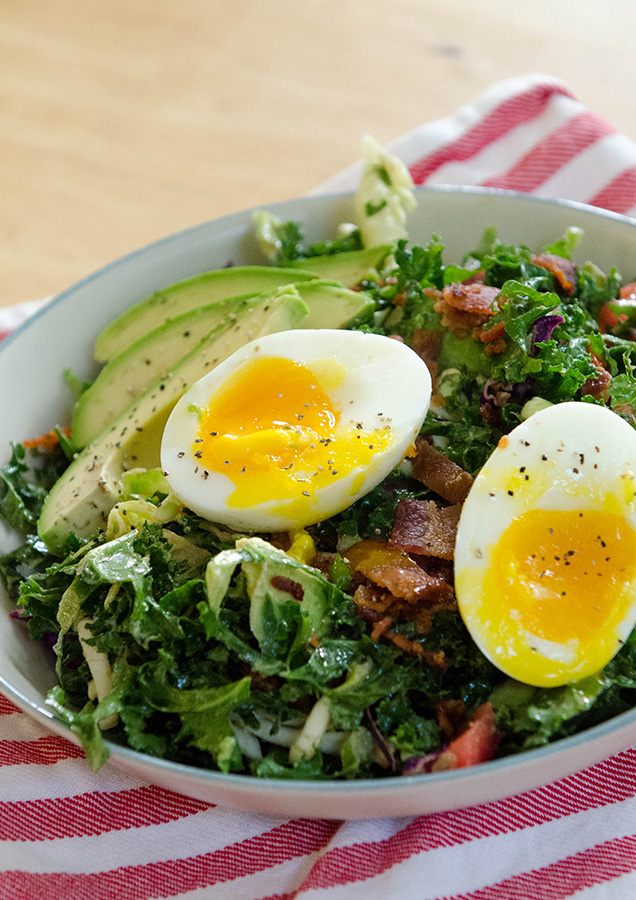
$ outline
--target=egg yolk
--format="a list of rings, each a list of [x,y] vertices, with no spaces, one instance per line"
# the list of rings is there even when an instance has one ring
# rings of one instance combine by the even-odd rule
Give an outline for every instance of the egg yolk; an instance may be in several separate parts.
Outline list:
[[[198,413],[199,420],[192,452],[202,467],[227,475],[235,488],[226,501],[228,507],[245,508],[268,501],[294,501],[296,506],[286,507],[288,513],[301,516],[317,490],[328,486],[357,470],[368,469],[375,454],[390,447],[393,441],[390,429],[384,426],[369,432],[360,422],[346,419],[346,412],[330,399],[329,392],[335,391],[344,379],[344,368],[334,360],[322,360],[312,364],[312,368],[288,359],[276,357],[261,357],[248,362],[232,376]],[[355,477],[350,492],[355,493],[358,488]]]
[[[514,519],[492,551],[491,562],[485,581],[482,614],[495,628],[512,662],[509,674],[529,683],[549,683],[550,674],[537,657],[542,654],[550,657],[558,670],[560,664],[576,667],[582,659],[585,669],[577,677],[596,672],[615,654],[619,641],[619,627],[635,600],[633,582],[636,572],[636,534],[622,516],[613,512],[572,510],[562,511],[533,509]],[[535,668],[539,681],[528,677],[528,667]]]

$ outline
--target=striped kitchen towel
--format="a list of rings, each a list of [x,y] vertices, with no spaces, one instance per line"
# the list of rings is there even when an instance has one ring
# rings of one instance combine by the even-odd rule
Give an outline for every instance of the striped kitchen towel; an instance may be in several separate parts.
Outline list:
[[[575,896],[587,900],[627,900],[636,897],[636,750],[630,750],[547,787],[478,807],[412,818],[346,822],[265,817],[217,807],[139,782],[108,765],[92,776],[76,746],[42,728],[7,699],[0,697],[0,900],[144,900],[179,897],[194,900],[318,900],[400,898],[407,900],[555,900]],[[636,214],[636,145],[582,105],[563,82],[545,76],[527,76],[495,85],[447,118],[420,127],[389,146],[408,164],[416,184],[485,185],[577,200],[623,213]],[[360,168],[358,163],[319,187],[315,193],[350,190],[356,186]],[[0,330],[6,332],[33,310],[34,305],[0,311]]]

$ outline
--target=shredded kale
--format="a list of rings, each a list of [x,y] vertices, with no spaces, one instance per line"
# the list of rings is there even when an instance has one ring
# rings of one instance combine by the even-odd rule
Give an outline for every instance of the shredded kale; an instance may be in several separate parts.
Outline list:
[[[139,528],[86,543],[70,536],[62,556],[52,555],[35,531],[46,494],[75,452],[71,439],[58,430],[59,449],[31,457],[16,443],[9,463],[0,470],[0,517],[22,535],[23,543],[0,559],[0,574],[31,639],[42,641],[55,662],[59,685],[50,692],[50,707],[80,738],[94,770],[108,758],[105,737],[150,755],[206,768],[282,779],[375,778],[402,772],[407,761],[440,752],[447,741],[439,722],[439,704],[455,704],[467,718],[486,701],[492,702],[502,736],[498,754],[518,753],[554,741],[622,712],[636,704],[636,633],[599,675],[560,688],[536,688],[506,679],[478,649],[452,603],[431,611],[428,624],[407,615],[391,624],[394,641],[371,638],[381,616],[356,603],[357,578],[345,559],[347,548],[359,541],[388,541],[399,500],[426,500],[435,496],[402,465],[351,507],[305,531],[317,552],[314,569],[277,547],[282,535],[253,536],[233,533],[186,510],[167,524],[152,518],[167,492],[160,470],[130,472],[125,475],[125,501],[147,503],[148,520]],[[529,248],[504,243],[488,228],[479,244],[458,265],[445,263],[443,239],[436,235],[423,247],[397,241],[392,263],[361,286],[375,300],[374,318],[353,327],[399,337],[414,346],[427,331],[440,338],[435,398],[421,430],[449,459],[476,475],[502,438],[527,416],[527,404],[584,399],[608,405],[632,425],[636,422],[636,345],[633,341],[634,312],[604,334],[598,323],[601,308],[619,298],[621,276],[612,269],[607,275],[591,264],[579,266],[572,296],[565,296],[553,274],[538,264]],[[266,219],[267,237],[279,263],[362,248],[359,230],[308,245],[300,224]],[[445,287],[471,279],[497,289],[496,304],[476,325],[451,327],[442,314]],[[569,260],[581,235],[574,228],[544,250]],[[611,378],[607,392],[587,397],[584,391],[602,366]],[[91,652],[98,655],[109,675],[100,686],[90,664]],[[65,379],[78,397],[86,385],[68,372]]]

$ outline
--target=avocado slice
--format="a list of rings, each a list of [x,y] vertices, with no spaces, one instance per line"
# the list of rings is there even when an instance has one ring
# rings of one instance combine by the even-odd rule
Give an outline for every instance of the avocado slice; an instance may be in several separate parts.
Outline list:
[[[262,300],[259,304],[247,308],[237,317],[227,317],[164,375],[155,381],[117,416],[116,420],[78,455],[56,483],[46,498],[38,523],[38,534],[52,552],[62,552],[65,540],[72,532],[82,538],[89,538],[105,526],[109,512],[120,497],[120,476],[128,469],[137,467],[154,468],[160,466],[160,446],[164,427],[171,410],[188,387],[247,342],[263,335],[296,327],[307,313],[307,307],[294,289],[286,288],[278,298]]]
[[[280,288],[250,297],[232,298],[203,306],[167,321],[111,358],[92,385],[81,395],[74,409],[72,424],[72,439],[76,447],[83,447],[98,436],[134,398],[180,359],[227,315],[239,317],[244,310],[280,293]],[[303,328],[341,328],[373,309],[374,304],[370,297],[362,292],[351,291],[339,285],[318,281],[306,281],[297,285],[296,289],[308,308],[308,314],[300,323]]]
[[[194,308],[234,297],[255,294],[287,284],[291,281],[298,282],[314,278],[313,273],[301,269],[294,272],[292,279],[286,269],[266,266],[243,266],[228,268],[200,274],[156,292],[149,297],[133,306],[108,325],[96,340],[95,357],[98,362],[105,362],[138,339],[158,326],[166,319],[178,316]]]
[[[352,288],[359,284],[368,274],[382,264],[393,248],[389,244],[352,251],[347,251],[339,253],[305,258],[290,261],[284,264],[291,268],[311,271],[322,280],[340,282],[346,287]]]
[[[308,314],[301,324],[302,329],[338,329],[348,327],[355,321],[363,318],[371,313],[375,308],[375,304],[371,297],[362,291],[353,291],[336,282],[317,280],[303,282],[295,286],[308,308]]]

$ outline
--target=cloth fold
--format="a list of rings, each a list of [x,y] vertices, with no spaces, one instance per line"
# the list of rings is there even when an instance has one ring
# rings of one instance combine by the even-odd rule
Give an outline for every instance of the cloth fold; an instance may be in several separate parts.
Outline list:
[[[0,694],[0,898],[11,900],[45,897],[49,900],[141,900],[172,897],[223,900],[271,900],[397,897],[416,900],[553,900],[575,896],[591,900],[622,900],[636,895],[636,749],[631,749],[571,777],[523,795],[474,808],[407,819],[344,822],[266,817],[216,807],[138,781],[107,765],[96,775],[91,774],[79,749],[61,737],[51,735]],[[563,81],[542,75],[530,75],[496,84],[446,118],[420,126],[388,147],[408,164],[416,184],[483,185],[581,201],[622,213],[636,214],[636,145],[583,105]],[[346,191],[357,186],[359,162],[320,185],[313,193]],[[0,332],[7,332],[38,307],[38,302],[0,311]]]

